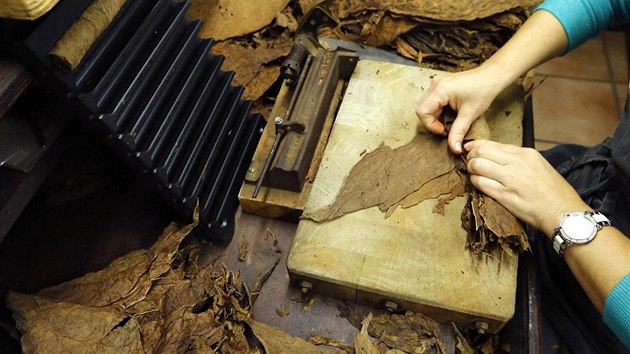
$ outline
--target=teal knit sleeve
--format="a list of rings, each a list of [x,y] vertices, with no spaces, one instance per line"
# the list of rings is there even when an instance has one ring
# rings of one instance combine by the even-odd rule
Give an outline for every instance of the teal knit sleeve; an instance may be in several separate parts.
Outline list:
[[[607,298],[604,306],[603,315],[603,320],[611,329],[626,347],[630,349],[630,272],[615,286]]]
[[[537,7],[535,11],[542,10],[546,10],[555,16],[563,26],[568,38],[568,45],[567,52],[571,50],[585,42],[589,39],[594,37],[609,26],[622,24],[630,21],[630,1],[624,0],[547,0]]]

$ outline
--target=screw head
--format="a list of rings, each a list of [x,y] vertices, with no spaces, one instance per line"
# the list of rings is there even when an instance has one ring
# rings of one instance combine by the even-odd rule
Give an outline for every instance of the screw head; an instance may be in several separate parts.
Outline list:
[[[306,280],[302,280],[299,285],[300,289],[303,294],[307,294],[311,291],[314,286],[313,283],[310,282]]]
[[[275,117],[274,121],[276,125],[282,124],[283,122],[283,118],[279,116]]]
[[[476,321],[475,323],[475,327],[477,330],[478,334],[485,334],[488,330],[489,327],[487,323],[483,321]]]
[[[389,300],[385,302],[384,306],[386,310],[390,313],[392,313],[398,310],[399,309],[399,305],[395,302]]]
[[[248,173],[252,174],[256,172],[256,169],[253,167],[249,167],[248,169]]]

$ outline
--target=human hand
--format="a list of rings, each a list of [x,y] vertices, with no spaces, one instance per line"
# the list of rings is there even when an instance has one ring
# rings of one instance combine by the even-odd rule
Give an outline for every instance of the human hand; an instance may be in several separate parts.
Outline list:
[[[468,162],[467,167],[472,184],[481,191],[499,202],[517,217],[536,228],[541,230],[550,237],[562,219],[564,213],[592,210],[580,197],[570,184],[534,149],[524,148],[483,140],[477,140],[465,144],[464,148],[469,152],[467,156]]]
[[[441,117],[444,109],[447,105],[457,112],[457,116],[448,134],[448,141],[451,151],[456,154],[462,154],[462,142],[472,123],[487,110],[493,100],[504,88],[505,82],[499,78],[499,71],[489,66],[482,66],[468,71],[451,74],[446,73],[434,77],[426,95],[421,100],[416,109],[416,113],[424,127],[430,132],[437,134],[446,135],[446,131]]]

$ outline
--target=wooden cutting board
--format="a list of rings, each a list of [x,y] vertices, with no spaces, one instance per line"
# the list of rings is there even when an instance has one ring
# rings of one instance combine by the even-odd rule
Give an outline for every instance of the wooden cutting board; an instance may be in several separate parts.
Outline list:
[[[497,332],[514,314],[518,257],[475,257],[466,247],[466,232],[461,228],[460,215],[466,201],[464,197],[458,197],[447,205],[444,216],[431,212],[437,200],[428,200],[408,209],[399,208],[388,218],[376,207],[351,213],[336,219],[319,223],[306,219],[300,221],[287,263],[294,285],[306,279],[314,285],[313,291],[382,308],[386,301],[393,301],[401,309],[421,312],[441,322],[452,321],[462,325],[473,325],[478,321],[486,322],[491,332]],[[394,149],[411,141],[421,127],[414,108],[429,87],[430,78],[441,72],[415,67],[365,60],[360,61],[350,81],[338,114],[305,210],[312,211],[333,203],[347,175],[364,154],[374,150],[384,143]],[[487,115],[493,141],[522,145],[523,93],[519,87],[511,87],[496,100]]]

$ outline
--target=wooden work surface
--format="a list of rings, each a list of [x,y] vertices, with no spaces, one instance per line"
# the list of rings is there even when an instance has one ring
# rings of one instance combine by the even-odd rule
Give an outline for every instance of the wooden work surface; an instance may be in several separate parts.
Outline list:
[[[435,200],[428,200],[408,209],[398,208],[389,219],[376,207],[348,214],[336,219],[320,223],[309,220],[300,221],[288,260],[288,267],[294,281],[307,280],[315,284],[315,291],[377,307],[392,300],[403,308],[422,312],[439,321],[452,321],[464,325],[471,325],[480,320],[486,322],[492,332],[499,330],[514,314],[516,287],[517,257],[474,257],[466,247],[466,232],[461,228],[460,215],[466,201],[464,197],[459,197],[447,205],[444,217],[432,212]],[[430,79],[437,71],[381,62],[361,61],[357,67],[348,87],[305,209],[312,211],[333,203],[347,175],[365,152],[373,151],[383,143],[393,148],[406,144],[422,129],[414,111],[419,100],[429,86]],[[494,140],[520,145],[522,141],[522,124],[523,112],[522,93],[515,88],[505,92],[486,115]]]

